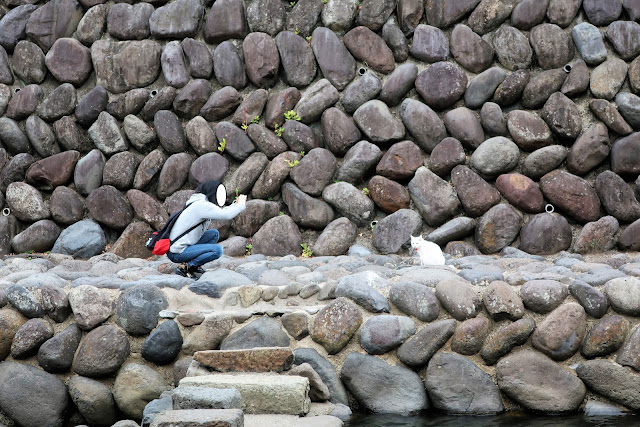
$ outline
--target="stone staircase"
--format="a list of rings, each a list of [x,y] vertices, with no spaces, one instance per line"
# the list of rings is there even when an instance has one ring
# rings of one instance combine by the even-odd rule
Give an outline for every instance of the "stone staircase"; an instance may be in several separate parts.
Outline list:
[[[310,383],[308,378],[296,375],[284,375],[279,373],[289,370],[293,363],[293,351],[289,348],[279,348],[274,347],[242,350],[215,350],[196,352],[192,363],[187,372],[187,376],[180,381],[179,386],[170,394],[171,401],[166,404],[170,409],[153,415],[150,427],[263,427],[271,426],[286,427],[339,427],[344,425],[339,418],[325,414],[321,414],[322,410],[315,410],[313,416],[308,416],[312,405],[309,395]],[[315,404],[317,408],[322,408],[322,404]]]

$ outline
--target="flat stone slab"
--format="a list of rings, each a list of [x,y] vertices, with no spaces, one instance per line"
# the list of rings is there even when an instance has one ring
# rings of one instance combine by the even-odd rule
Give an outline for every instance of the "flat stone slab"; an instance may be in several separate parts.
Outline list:
[[[192,409],[190,410],[177,410],[167,411],[154,417],[151,427],[208,427],[212,426],[221,427],[244,427],[244,413],[239,409]]]
[[[339,427],[343,426],[343,422],[339,418],[328,415],[324,415],[304,417],[300,417],[288,415],[281,415],[265,414],[263,415],[246,415],[245,418],[244,427],[263,427],[267,426],[288,427]]]
[[[263,348],[258,348],[242,350],[217,350],[199,351],[194,354],[194,359],[203,365],[213,370],[221,372],[281,372],[290,368],[293,363],[293,353],[290,348],[272,347],[267,347]]]
[[[303,415],[309,412],[310,404],[308,393],[310,388],[308,379],[303,377],[278,375],[274,373],[238,373],[232,374],[222,373],[218,374],[183,378],[180,383],[180,387],[234,388],[239,391],[242,397],[244,412],[248,414],[270,414]]]

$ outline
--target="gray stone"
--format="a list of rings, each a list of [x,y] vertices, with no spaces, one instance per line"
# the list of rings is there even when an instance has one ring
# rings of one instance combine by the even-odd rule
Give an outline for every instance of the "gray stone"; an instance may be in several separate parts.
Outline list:
[[[545,121],[536,115],[526,111],[514,110],[507,115],[507,126],[511,136],[521,149],[528,151],[533,151],[539,149],[552,143],[553,140],[551,132]]]
[[[520,294],[527,309],[539,313],[546,313],[550,312],[560,305],[565,300],[569,293],[567,286],[554,280],[532,280],[527,282],[520,288]]]
[[[12,213],[20,220],[28,222],[33,222],[50,217],[50,212],[48,208],[44,203],[42,196],[36,189],[28,184],[20,182],[13,182],[7,186],[6,193],[6,202]]]
[[[20,39],[24,39],[26,35],[26,29],[27,23],[31,15],[38,7],[32,4],[22,4],[12,9],[4,15],[0,21],[0,45],[4,47],[8,52],[13,52],[14,48]]]
[[[313,248],[314,255],[319,256],[336,256],[345,254],[356,239],[357,227],[348,219],[343,217],[335,220],[328,224],[317,239]]]
[[[125,3],[120,3],[110,8],[107,17],[107,32],[113,37],[120,40],[141,40],[149,37],[150,32],[149,23],[149,19],[154,11],[153,6],[147,3],[141,3],[133,6]]]
[[[380,99],[388,105],[390,106],[394,106],[400,103],[407,93],[414,88],[414,84],[418,73],[418,70],[415,64],[404,64],[397,67],[385,83],[380,93]]]
[[[359,107],[355,112],[353,116],[355,121],[358,126],[371,141],[376,142],[387,142],[401,139],[405,134],[405,130],[401,121],[393,117],[386,104],[381,101],[375,100],[371,100]]]
[[[619,230],[619,222],[613,216],[606,216],[595,222],[587,223],[577,237],[572,249],[577,253],[602,252],[615,248],[616,240],[615,236]]]
[[[17,92],[15,92],[8,104],[5,113],[7,118],[19,121],[25,119],[35,112],[37,106],[43,97],[43,91],[41,87],[35,84],[31,84],[24,87]]]
[[[355,77],[355,61],[349,52],[335,34],[335,33],[327,28],[319,27],[314,30],[312,35],[311,44],[319,66],[324,76],[339,90],[344,89],[347,85]]]
[[[51,220],[46,219],[38,221],[30,225],[23,231],[12,238],[11,242],[14,252],[18,253],[22,253],[30,251],[41,253],[51,250],[61,231],[60,227]]]
[[[207,43],[218,43],[233,38],[243,38],[248,32],[248,26],[245,17],[245,6],[243,1],[237,0],[224,0],[213,4],[208,14],[203,28],[204,38]]]
[[[582,131],[582,121],[579,110],[577,105],[566,96],[561,93],[556,92],[550,96],[544,105],[541,116],[549,126],[553,132],[557,134],[560,138],[576,139]]]
[[[506,73],[500,68],[496,67],[489,68],[472,79],[464,95],[465,104],[468,108],[475,109],[480,108],[484,103],[492,98],[498,86],[503,82],[506,77]]]
[[[422,224],[422,219],[418,213],[409,209],[400,209],[379,221],[373,231],[373,244],[382,254],[397,253],[408,242],[410,237],[420,229]]]
[[[161,45],[156,42],[150,40],[115,42],[103,40],[98,40],[91,46],[91,56],[96,74],[97,84],[114,93],[122,93],[134,88],[147,86],[157,79],[160,68]]]
[[[279,33],[275,38],[275,42],[279,53],[282,67],[286,81],[291,86],[299,88],[309,85],[316,75],[316,63],[312,48],[308,42],[299,35],[291,31],[285,31]],[[296,6],[301,3],[299,1]]]
[[[385,23],[382,29],[382,37],[393,52],[394,58],[397,62],[404,62],[408,57],[409,49],[408,42],[403,32],[398,25],[395,18],[392,16]]]
[[[640,407],[640,402],[638,399],[638,390],[640,390],[640,375],[632,373],[626,368],[619,366],[612,362],[607,360],[594,360],[582,362],[575,370],[578,376],[588,387],[610,399],[631,409],[636,410]]]
[[[587,22],[583,22],[573,27],[572,32],[572,37],[577,49],[584,61],[590,65],[597,65],[607,59],[607,52],[605,47],[603,38],[597,27]]]
[[[624,366],[629,366],[637,371],[640,366],[640,331],[637,327],[634,332],[631,334],[616,358],[616,362]],[[623,321],[617,320],[620,322],[621,328],[613,331],[615,335],[610,338],[614,341],[612,342],[623,344],[623,342],[626,338],[626,333],[625,326],[627,330],[629,326],[626,319],[622,318]],[[611,317],[619,320],[620,316],[611,316]],[[613,351],[618,350],[613,345]]]
[[[76,324],[71,324],[61,332],[57,334],[52,338],[43,343],[38,350],[37,357],[38,363],[45,371],[53,373],[67,371],[71,368],[74,356],[80,342],[82,335],[81,331]]]
[[[386,298],[375,288],[375,284],[369,282],[376,279],[367,278],[367,282],[363,282],[361,277],[351,276],[341,279],[336,288],[335,293],[335,297],[345,297],[350,299],[367,310],[376,313],[384,312],[389,313],[391,309]],[[379,276],[372,274],[373,278]]]
[[[408,188],[412,199],[418,210],[429,226],[435,227],[443,224],[459,210],[460,202],[453,187],[445,181],[440,178],[425,167],[421,167],[416,172],[415,176],[409,183]]]
[[[262,254],[269,256],[277,256],[294,255],[299,256],[303,253],[301,247],[302,239],[299,229],[291,217],[285,215],[281,215],[268,220],[253,237],[253,253]]]
[[[552,146],[540,148],[526,157],[523,163],[523,174],[533,179],[538,179],[554,169],[562,163],[567,156],[568,150],[566,147],[558,145],[552,145]]]
[[[408,132],[422,149],[430,153],[446,136],[446,129],[443,122],[431,108],[424,104],[416,100],[410,99],[405,99],[400,106],[399,113]]]
[[[180,331],[177,325],[174,321],[170,320],[163,323],[150,334],[145,340],[142,346],[141,354],[143,358],[157,365],[165,365],[174,361],[178,355],[183,345],[183,339]]]
[[[301,121],[306,124],[310,124],[318,120],[326,109],[334,105],[339,99],[339,94],[337,89],[332,85],[330,81],[326,79],[322,79],[307,88],[293,110],[301,117]]]
[[[453,318],[430,323],[425,326],[399,347],[396,353],[399,360],[405,364],[413,368],[419,368],[427,364],[434,355],[449,339],[453,334],[456,327],[456,322]]]
[[[247,82],[247,78],[243,62],[239,54],[238,50],[232,42],[228,41],[224,41],[217,46],[213,52],[214,68],[214,74],[221,86],[230,86],[240,90],[246,86]]]
[[[84,330],[91,330],[105,321],[113,314],[114,303],[106,293],[93,286],[87,285],[83,285],[72,289],[69,295],[69,301],[77,323],[80,328]]]
[[[467,84],[467,77],[463,70],[453,62],[441,61],[432,65],[418,75],[415,83],[416,89],[427,105],[436,110],[443,110],[448,108],[455,104],[464,94]]]
[[[308,195],[295,185],[291,183],[285,183],[282,187],[282,197],[293,219],[298,225],[318,229],[324,229],[334,218],[334,212],[330,205],[323,201],[314,198]]]
[[[33,115],[28,117],[25,123],[27,136],[31,144],[39,155],[43,157],[52,156],[60,152],[60,148],[56,141],[55,135],[52,128],[43,120],[37,116]]]
[[[164,77],[167,83],[171,86],[178,88],[185,86],[189,80],[189,75],[184,54],[179,41],[171,41],[164,46],[161,56],[161,66]]]
[[[376,316],[371,318],[362,326],[359,336],[359,340],[362,347],[370,354],[384,354],[403,343],[408,338],[415,333],[416,329],[415,322],[408,317],[400,316],[392,316]]]
[[[563,85],[567,77],[566,71],[558,68],[541,72],[529,80],[522,93],[522,106],[528,109],[537,109],[543,106],[552,94],[559,91]]]
[[[75,258],[82,258],[87,259],[95,255],[102,253],[106,245],[106,238],[104,232],[98,224],[92,220],[83,220],[72,225],[63,230],[53,247],[52,253],[60,253],[73,256]]]
[[[509,139],[499,136],[485,140],[474,152],[469,160],[469,165],[479,172],[481,176],[492,177],[511,171],[517,164],[519,159],[519,150],[517,145]]]
[[[374,356],[358,354],[354,352],[349,354],[344,363],[341,373],[342,380],[359,403],[368,410],[375,413],[395,413],[405,415],[415,414],[428,407],[428,403],[426,393],[420,377],[414,372],[401,366],[391,366]],[[381,381],[388,385],[383,389],[379,387]]]
[[[80,375],[92,378],[107,376],[115,374],[129,356],[130,352],[130,345],[126,333],[121,329],[116,326],[110,325],[103,325],[89,332],[81,343],[73,363],[73,371]]]
[[[434,25],[442,28],[447,27],[454,23],[473,10],[480,2],[480,0],[461,0],[453,2],[449,2],[445,0],[430,0],[425,6],[425,13],[428,21]]]
[[[69,381],[69,395],[86,422],[96,426],[105,427],[109,426],[117,420],[117,408],[112,394],[109,387],[95,380],[79,376],[73,376]]]
[[[22,40],[17,43],[12,56],[12,66],[14,74],[27,84],[38,84],[42,82],[46,75],[45,55],[40,48],[33,42]],[[13,77],[8,70],[8,75],[11,81],[5,76],[4,80],[13,85]],[[8,69],[8,60],[6,60]]]
[[[484,40],[470,28],[463,24],[456,25],[451,33],[451,53],[454,59],[461,65],[468,70],[477,74],[487,69],[493,60],[494,53],[494,49],[488,42]]]
[[[536,411],[543,411],[549,413],[563,413],[575,411],[582,402],[586,392],[584,384],[574,375],[565,368],[558,365],[544,355],[531,350],[523,350],[506,357],[499,362],[496,368],[498,386],[503,393],[528,409]]]
[[[531,254],[538,255],[550,255],[567,249],[571,246],[572,236],[571,228],[567,220],[562,215],[555,213],[542,213],[536,215],[522,227],[519,249]]]
[[[158,372],[147,366],[134,363],[129,363],[120,370],[117,375],[113,387],[113,395],[117,405],[124,415],[130,418],[137,419],[141,419],[146,405],[151,401],[159,397],[163,391],[167,389],[167,381]]]
[[[443,31],[436,27],[429,25],[419,24],[415,29],[410,54],[417,59],[431,63],[448,60],[449,55],[449,42]]]
[[[640,280],[634,277],[622,277],[612,279],[605,284],[605,292],[613,309],[617,312],[624,315],[637,316],[640,311],[638,308],[638,301],[640,301]]]
[[[565,360],[572,356],[581,346],[586,333],[586,318],[585,311],[582,306],[576,303],[567,303],[557,308],[546,317],[543,321],[538,324],[536,329],[532,336],[532,345],[536,348],[555,360]]]
[[[241,408],[242,400],[240,393],[237,389],[220,389],[200,387],[185,387],[177,387],[171,395],[172,408],[175,410],[186,409],[220,409]]]
[[[0,408],[15,422],[25,426],[64,425],[64,411],[68,402],[67,390],[63,381],[51,374],[42,371],[32,366],[11,362],[5,362],[0,365],[0,378],[2,386],[0,386]],[[34,406],[32,398],[41,403]]]
[[[380,94],[382,87],[381,81],[373,74],[367,71],[365,74],[355,81],[347,86],[343,93],[341,103],[347,113],[352,114],[362,105],[366,102],[376,97]]]
[[[158,8],[150,15],[149,24],[152,35],[157,38],[182,38],[195,36],[204,13],[204,7],[198,0],[179,0]]]
[[[220,348],[222,350],[232,350],[247,349],[259,347],[289,347],[290,343],[290,338],[282,329],[279,322],[268,317],[263,317],[256,320],[225,338],[222,342]]]
[[[610,129],[621,136],[626,136],[633,132],[633,130],[629,124],[623,118],[616,107],[612,103],[602,100],[593,99],[589,102],[589,106],[594,115],[606,125]]]
[[[78,24],[75,35],[78,40],[87,46],[89,46],[101,38],[103,33],[109,8],[107,5],[99,4],[88,9]]]
[[[375,215],[375,208],[373,202],[353,185],[345,182],[338,182],[325,187],[322,193],[322,198],[336,209],[340,215],[345,216],[359,226],[367,225]]]
[[[183,352],[191,355],[197,351],[217,349],[224,338],[228,335],[231,330],[233,320],[231,316],[222,314],[215,314],[206,317],[202,323],[196,326],[192,332],[184,340],[182,348]]]
[[[34,318],[29,320],[20,327],[16,332],[11,345],[11,355],[15,360],[27,358],[36,354],[40,346],[54,335],[54,331],[52,325],[46,320],[38,318]]]
[[[577,59],[569,64],[568,65],[572,68],[561,87],[560,91],[565,95],[570,97],[574,97],[586,91],[589,87],[590,75],[590,71],[585,62],[581,59]]]
[[[600,321],[591,328],[585,338],[581,351],[582,355],[587,358],[592,358],[606,356],[618,350],[624,343],[630,326],[629,321],[621,316],[613,315],[605,318]],[[620,362],[620,357],[617,361]]]
[[[499,390],[489,375],[483,371],[470,360],[462,356],[443,352],[439,352],[429,362],[425,384],[427,390],[434,407],[450,414],[493,414],[502,412],[504,408]]]
[[[610,149],[609,144],[610,144],[608,132],[606,126],[601,123],[597,123],[587,129],[576,141],[569,151],[567,158],[567,168],[569,172],[580,175],[584,175],[597,166],[608,156]]]
[[[604,34],[622,59],[628,60],[637,56],[640,51],[640,46],[637,42],[640,37],[640,24],[633,21],[616,21],[609,24]]]
[[[167,309],[168,303],[162,292],[154,286],[150,285],[137,285],[128,289],[119,296],[116,308],[116,322],[129,333],[133,335],[142,335],[147,333],[154,329],[158,322],[158,313],[163,309]]]
[[[465,107],[460,107],[449,111],[444,116],[444,123],[450,135],[460,141],[469,149],[475,149],[479,147],[485,139],[483,130],[480,121],[474,112]]]
[[[501,250],[515,240],[520,230],[522,223],[522,216],[508,204],[498,204],[487,211],[478,221],[476,226],[475,237],[476,246],[484,253],[494,253]]]

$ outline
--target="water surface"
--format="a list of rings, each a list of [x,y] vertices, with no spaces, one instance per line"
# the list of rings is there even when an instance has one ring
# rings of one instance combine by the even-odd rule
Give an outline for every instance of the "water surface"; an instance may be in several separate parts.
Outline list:
[[[540,416],[518,413],[508,413],[496,416],[450,416],[438,414],[417,416],[381,415],[355,414],[350,420],[345,423],[345,427],[468,427],[583,427],[587,426],[610,427],[620,427],[633,426],[640,427],[640,415],[598,416],[588,416],[581,414],[562,416]]]

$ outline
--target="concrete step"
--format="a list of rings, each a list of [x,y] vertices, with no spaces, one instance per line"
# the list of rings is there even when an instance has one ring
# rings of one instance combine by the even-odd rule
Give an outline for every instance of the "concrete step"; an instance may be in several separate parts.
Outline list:
[[[197,409],[242,409],[242,398],[238,390],[233,388],[225,389],[219,389],[204,387],[177,387],[173,392],[171,396],[172,400],[172,409],[176,410]]]
[[[245,427],[244,415],[241,409],[192,409],[190,410],[177,410],[167,411],[154,417],[151,427],[209,427],[213,426],[218,427]]]
[[[223,372],[280,372],[290,369],[293,363],[293,353],[291,349],[287,347],[267,347],[265,348],[259,348],[239,350],[215,350],[199,351],[194,354],[194,360],[211,370]]]
[[[339,418],[327,415],[311,417],[301,417],[289,415],[245,415],[244,427],[265,427],[269,426],[286,427],[342,427],[343,423]]]
[[[242,408],[246,414],[270,414],[303,415],[309,412],[310,404],[308,393],[310,388],[308,379],[300,376],[287,376],[274,373],[219,373],[208,375],[187,377],[181,380],[178,388],[189,387],[203,387],[223,389],[233,388],[237,389],[242,397]]]

